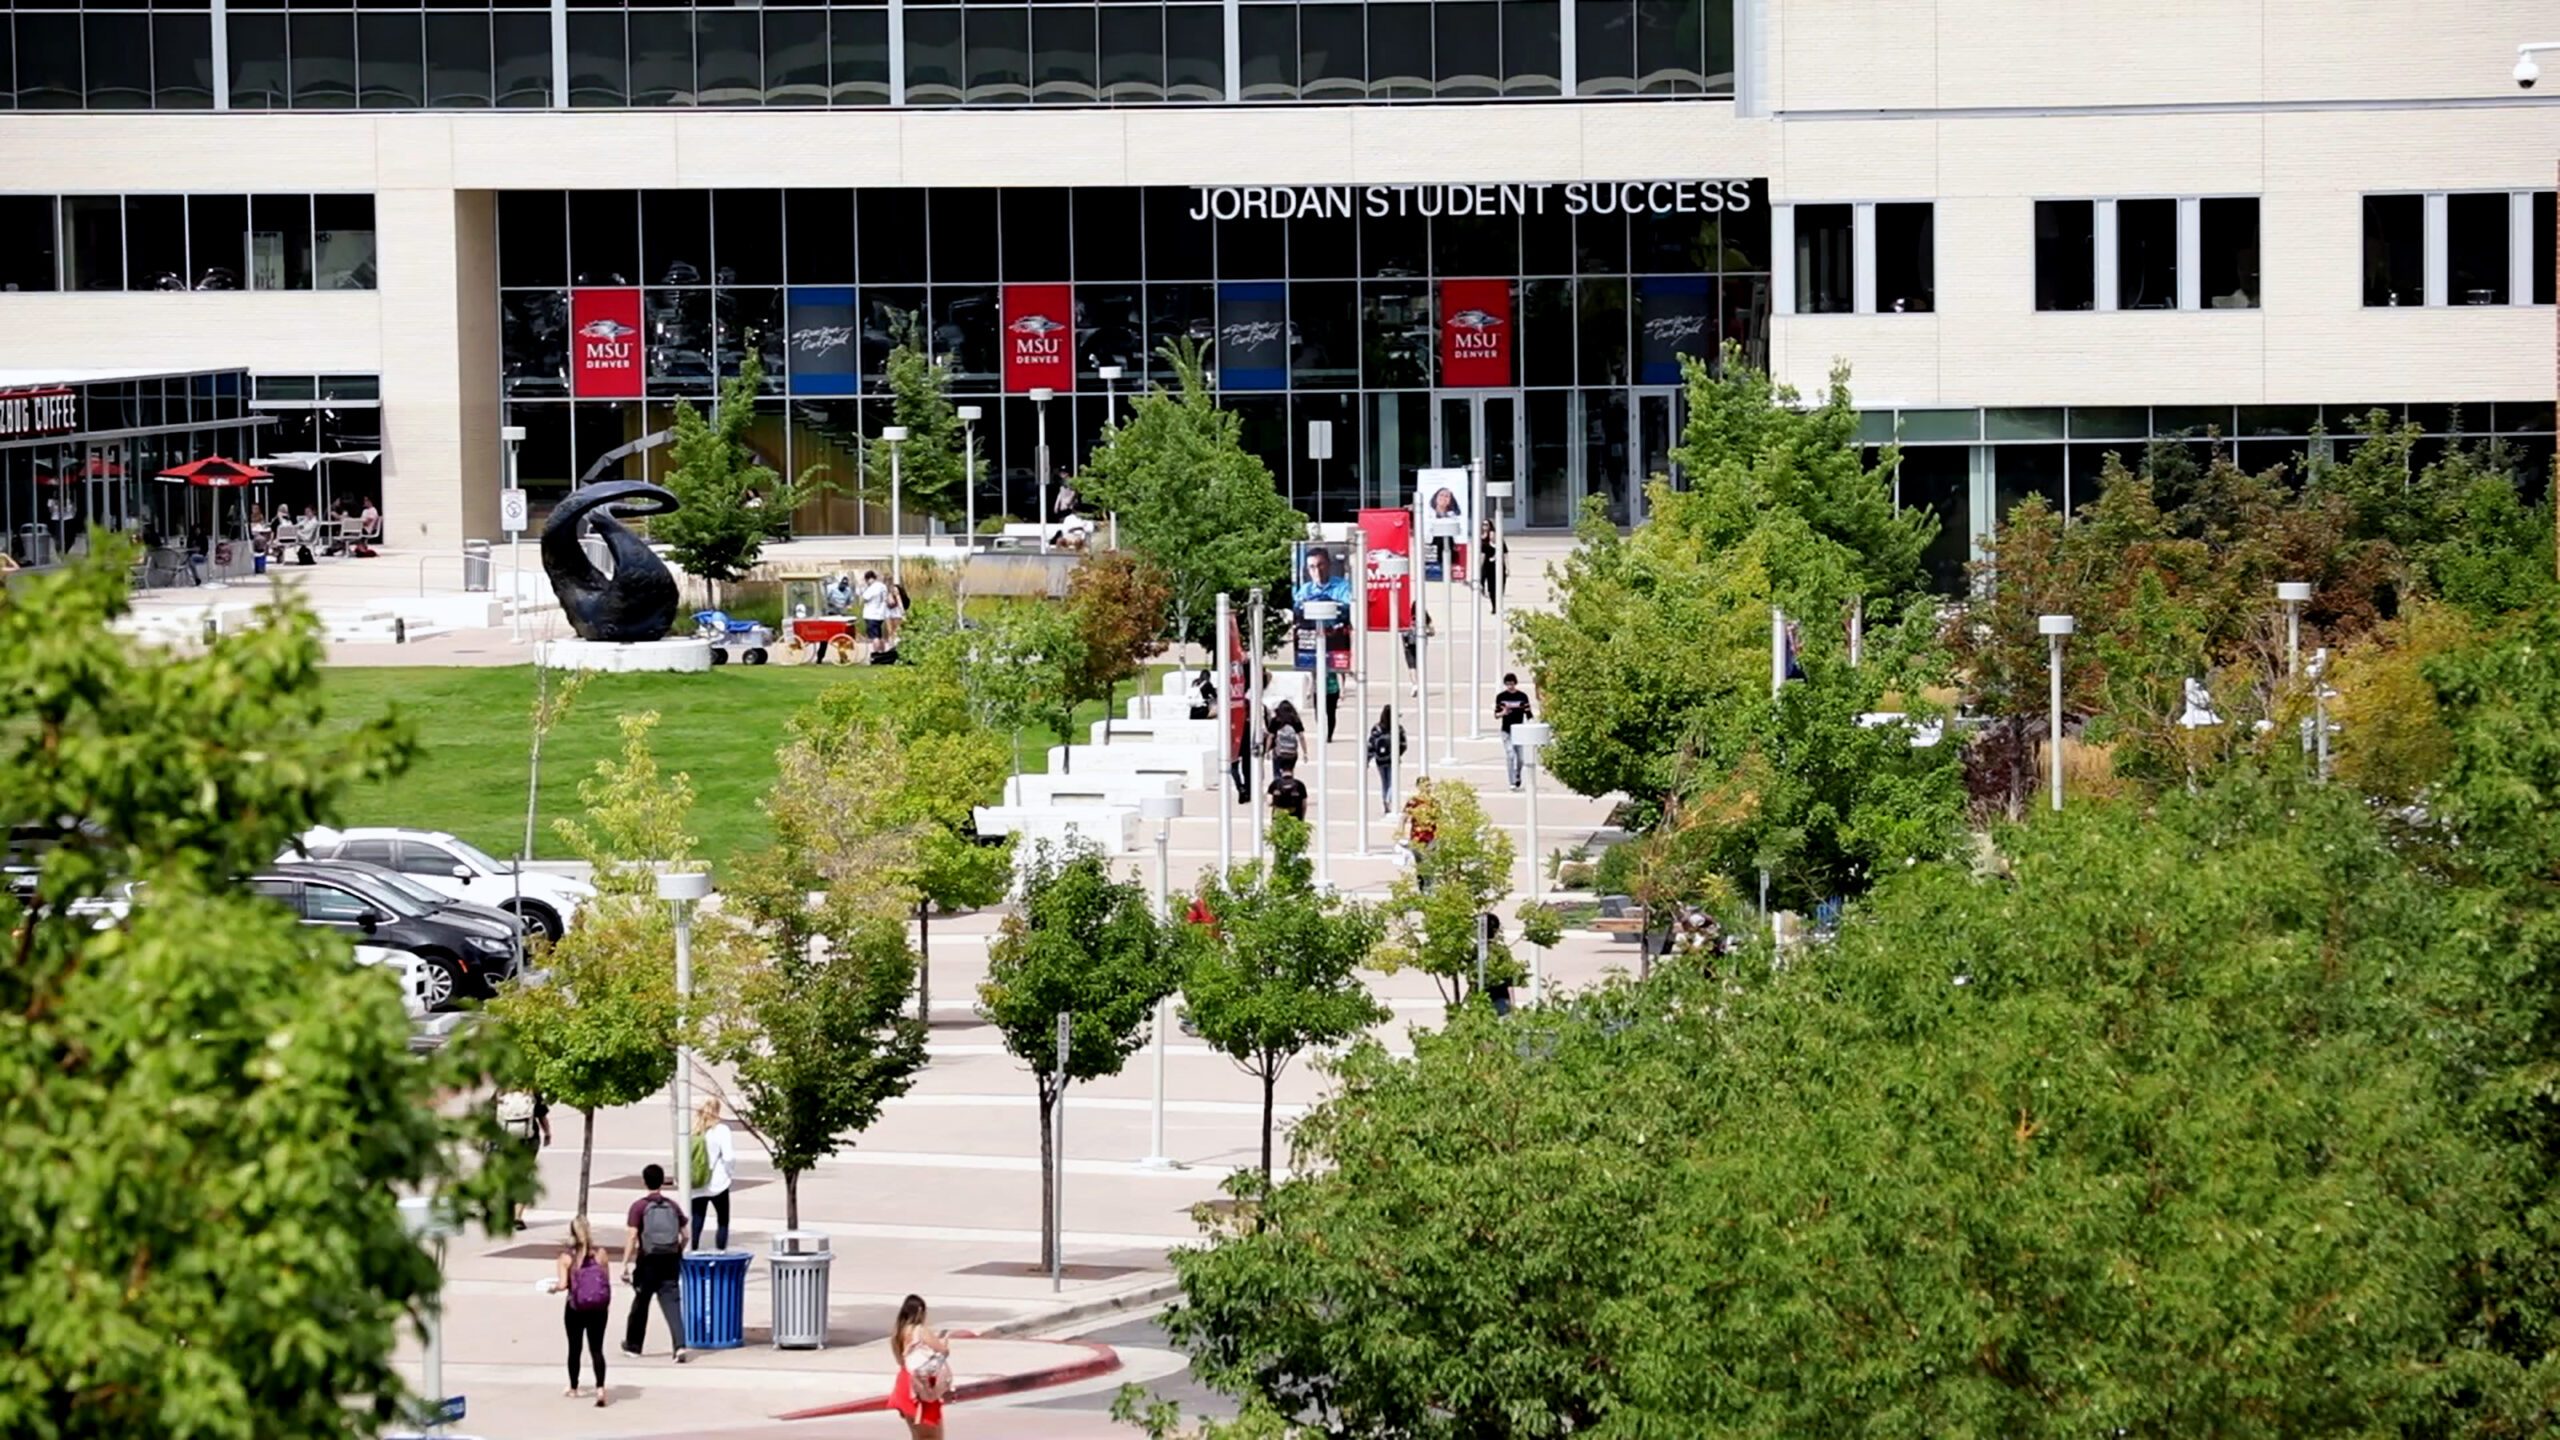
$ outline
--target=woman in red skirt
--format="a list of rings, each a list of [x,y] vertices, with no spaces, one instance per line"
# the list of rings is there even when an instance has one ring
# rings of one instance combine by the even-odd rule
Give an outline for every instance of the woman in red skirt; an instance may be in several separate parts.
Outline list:
[[[943,1403],[952,1383],[948,1361],[950,1342],[927,1323],[926,1302],[912,1293],[903,1300],[890,1338],[899,1366],[891,1397],[891,1408],[907,1422],[912,1440],[943,1440]]]

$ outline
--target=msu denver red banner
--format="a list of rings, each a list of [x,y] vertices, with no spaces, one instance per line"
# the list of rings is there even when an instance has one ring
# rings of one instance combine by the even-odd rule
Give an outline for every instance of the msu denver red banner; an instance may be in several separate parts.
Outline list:
[[[1446,280],[1440,286],[1441,385],[1452,387],[1510,387],[1513,383],[1514,329],[1510,281],[1498,279]]]
[[[641,292],[635,288],[582,288],[571,291],[572,394],[579,397],[632,398],[644,395],[644,373],[641,322]]]
[[[1074,344],[1072,286],[1065,284],[1006,285],[1003,290],[1003,382],[1005,391],[1017,393],[1043,387],[1065,392],[1074,388]]]

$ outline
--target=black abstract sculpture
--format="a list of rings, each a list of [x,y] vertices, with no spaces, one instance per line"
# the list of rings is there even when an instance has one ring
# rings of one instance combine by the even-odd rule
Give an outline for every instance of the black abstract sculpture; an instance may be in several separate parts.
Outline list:
[[[662,514],[677,508],[677,496],[662,487],[638,481],[613,481],[580,488],[553,510],[541,536],[540,553],[554,592],[577,635],[592,642],[639,643],[665,638],[675,622],[679,590],[673,574],[642,540],[615,519],[617,514]],[[581,529],[589,527],[603,539],[615,567],[609,577],[598,570],[581,543]]]

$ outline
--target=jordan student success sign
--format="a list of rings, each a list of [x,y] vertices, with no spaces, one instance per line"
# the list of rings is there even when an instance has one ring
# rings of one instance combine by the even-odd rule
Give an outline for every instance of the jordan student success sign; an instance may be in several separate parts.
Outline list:
[[[1707,216],[1753,210],[1756,181],[1741,179],[1545,183],[1252,186],[1197,187],[1188,219],[1198,220],[1384,217],[1437,217],[1559,215]]]

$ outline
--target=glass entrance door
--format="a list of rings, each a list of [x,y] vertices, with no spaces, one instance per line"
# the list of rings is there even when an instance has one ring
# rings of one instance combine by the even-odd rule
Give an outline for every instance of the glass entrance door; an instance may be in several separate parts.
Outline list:
[[[1655,389],[1640,389],[1633,392],[1633,431],[1637,455],[1635,519],[1639,523],[1645,518],[1642,486],[1658,476],[1666,479],[1673,490],[1686,489],[1686,481],[1672,455],[1681,440],[1685,422],[1685,394],[1679,387]]]
[[[1503,503],[1506,526],[1516,528],[1522,493],[1523,409],[1519,392],[1498,390],[1440,391],[1434,408],[1434,464],[1443,467],[1464,467],[1482,458],[1485,484],[1511,483],[1513,498]],[[1471,518],[1469,523],[1471,534],[1483,517]]]

